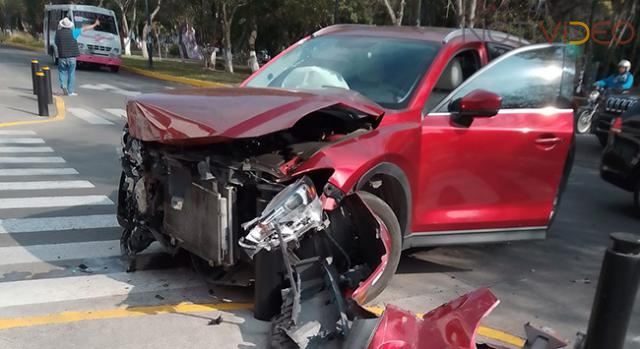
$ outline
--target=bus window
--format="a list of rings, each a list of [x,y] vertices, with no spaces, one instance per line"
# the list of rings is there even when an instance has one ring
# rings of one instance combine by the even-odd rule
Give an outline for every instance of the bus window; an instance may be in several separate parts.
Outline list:
[[[94,23],[97,18],[100,22],[100,25],[94,28],[95,31],[107,32],[116,35],[118,34],[117,27],[113,16],[100,14],[92,12],[82,11],[73,11],[74,16],[75,28],[82,28],[83,25],[89,25]]]

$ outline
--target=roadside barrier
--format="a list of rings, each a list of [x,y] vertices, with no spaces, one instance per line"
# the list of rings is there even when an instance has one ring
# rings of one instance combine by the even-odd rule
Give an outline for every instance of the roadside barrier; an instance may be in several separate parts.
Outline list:
[[[637,291],[640,283],[640,235],[625,233],[614,233],[610,235],[613,244],[606,250],[601,269],[600,276],[594,301],[587,333],[584,342],[583,349],[623,349]]]
[[[41,71],[35,72],[36,87],[38,107],[38,114],[41,116],[49,116],[47,90],[45,73]]]
[[[36,95],[37,84],[36,81],[36,72],[40,71],[39,62],[37,59],[33,59],[32,61],[31,59],[31,68],[32,82],[33,94]]]
[[[45,76],[46,95],[48,104],[53,104],[53,99],[51,77],[51,72],[49,66],[45,66],[41,68]]]

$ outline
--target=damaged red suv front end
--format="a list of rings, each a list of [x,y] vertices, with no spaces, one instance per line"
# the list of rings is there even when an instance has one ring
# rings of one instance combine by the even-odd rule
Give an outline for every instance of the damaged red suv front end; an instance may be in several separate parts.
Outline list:
[[[252,266],[253,272],[246,284],[255,283],[255,317],[266,320],[279,316],[276,329],[303,344],[306,338],[334,334],[336,322],[349,313],[349,303],[365,304],[381,293],[394,275],[403,248],[460,243],[475,243],[543,238],[552,219],[571,165],[573,141],[573,112],[566,107],[573,75],[571,59],[563,45],[540,45],[516,49],[489,63],[488,39],[465,36],[457,30],[441,28],[393,28],[358,26],[333,26],[293,45],[236,88],[179,90],[139,96],[128,102],[117,215],[123,229],[121,248],[135,270],[135,256],[156,240],[171,251],[186,250],[192,255],[193,265],[213,283],[228,283],[241,266]],[[345,305],[326,319],[326,327],[300,337],[295,330],[301,303],[318,301]],[[521,43],[508,39],[501,43],[517,48]],[[317,298],[304,291],[310,287]]]

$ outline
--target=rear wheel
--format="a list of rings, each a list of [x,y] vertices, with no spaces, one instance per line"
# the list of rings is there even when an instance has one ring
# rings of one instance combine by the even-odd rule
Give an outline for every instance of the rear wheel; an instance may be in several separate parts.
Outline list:
[[[639,178],[636,183],[635,186],[633,196],[634,194],[634,204],[635,212],[639,217],[640,215],[640,178]]]

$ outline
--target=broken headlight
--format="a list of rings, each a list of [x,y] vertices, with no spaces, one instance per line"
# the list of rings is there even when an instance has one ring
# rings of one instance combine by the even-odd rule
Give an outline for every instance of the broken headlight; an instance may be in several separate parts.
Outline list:
[[[249,232],[238,242],[252,258],[261,249],[269,250],[280,245],[280,236],[285,243],[290,241],[299,239],[302,235],[312,229],[320,230],[326,227],[328,223],[324,218],[322,205],[312,181],[308,177],[304,177],[279,192],[270,202],[259,217],[242,225],[243,229]]]

